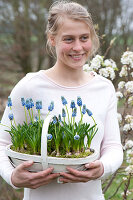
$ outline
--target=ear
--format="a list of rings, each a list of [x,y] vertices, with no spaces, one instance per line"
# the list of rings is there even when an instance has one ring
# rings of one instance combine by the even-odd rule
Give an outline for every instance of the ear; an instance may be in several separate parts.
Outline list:
[[[48,37],[49,43],[50,41],[51,46],[55,46],[55,36],[51,35],[49,35]]]

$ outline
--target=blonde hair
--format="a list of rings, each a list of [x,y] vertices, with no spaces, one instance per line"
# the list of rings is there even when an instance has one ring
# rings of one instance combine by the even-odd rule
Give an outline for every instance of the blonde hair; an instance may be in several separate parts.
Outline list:
[[[75,2],[66,1],[62,0],[64,1],[57,1],[52,4],[49,10],[48,23],[47,22],[46,32],[48,40],[47,41],[47,47],[49,47],[51,53],[54,54],[53,47],[52,47],[48,36],[51,35],[56,36],[58,31],[58,30],[63,23],[64,19],[64,17],[66,17],[70,19],[83,21],[84,22],[89,26],[90,31],[90,35],[92,42],[92,48],[90,53],[90,57],[91,56],[96,52],[99,47],[99,39],[95,31],[94,27],[90,13],[89,14],[86,8],[85,8],[81,5]]]

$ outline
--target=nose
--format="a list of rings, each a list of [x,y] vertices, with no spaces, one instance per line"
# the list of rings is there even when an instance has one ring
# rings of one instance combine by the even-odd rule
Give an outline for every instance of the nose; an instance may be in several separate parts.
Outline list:
[[[73,50],[76,51],[81,51],[82,49],[82,45],[80,40],[75,40],[73,47]]]

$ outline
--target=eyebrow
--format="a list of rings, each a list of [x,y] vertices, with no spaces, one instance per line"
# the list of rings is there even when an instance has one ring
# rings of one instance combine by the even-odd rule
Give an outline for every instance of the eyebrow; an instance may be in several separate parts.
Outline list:
[[[75,35],[63,34],[62,37],[75,37]],[[89,35],[90,35],[90,33],[84,33],[80,35],[78,36]]]

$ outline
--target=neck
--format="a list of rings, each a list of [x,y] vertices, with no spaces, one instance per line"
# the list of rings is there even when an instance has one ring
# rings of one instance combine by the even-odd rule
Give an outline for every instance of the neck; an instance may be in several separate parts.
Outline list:
[[[53,66],[53,70],[55,74],[56,75],[62,79],[62,81],[73,82],[77,83],[83,80],[84,76],[84,72],[82,68],[78,69],[79,70],[70,68],[67,66],[66,68],[65,66],[63,67],[61,66],[60,68],[59,65],[58,66],[56,62],[55,66]]]
[[[85,84],[91,79],[94,77],[89,74],[85,72],[84,72],[82,68],[76,69],[69,68],[68,66],[64,67],[66,66],[61,66],[56,63],[53,67],[45,71],[45,74],[53,80],[61,85],[67,86],[70,87],[74,87],[79,86]]]

